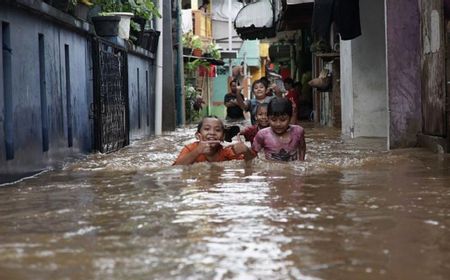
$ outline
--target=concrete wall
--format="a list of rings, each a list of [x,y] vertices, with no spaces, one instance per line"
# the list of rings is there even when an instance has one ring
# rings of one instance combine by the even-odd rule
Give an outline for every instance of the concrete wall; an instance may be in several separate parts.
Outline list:
[[[387,39],[388,81],[389,103],[390,112],[389,143],[391,148],[416,146],[417,141],[417,133],[421,131],[421,106],[420,43],[420,16],[418,6],[418,1],[400,0],[386,0],[386,20],[387,24],[386,33]]]
[[[0,10],[0,21],[9,26],[12,53],[11,60],[11,69],[5,69],[3,62],[0,67],[5,71],[10,71],[12,78],[11,82],[12,106],[13,157],[6,161],[4,141],[0,141],[0,173],[28,172],[41,169],[53,161],[68,153],[83,153],[91,150],[91,122],[89,118],[89,106],[92,101],[92,88],[87,58],[91,56],[87,38],[44,19],[41,15],[30,13],[26,11],[3,5]],[[72,133],[73,146],[69,148],[69,126]],[[69,69],[70,84],[67,88],[66,73]],[[0,96],[5,96],[3,83],[0,88]],[[3,116],[5,110],[5,105],[2,101],[0,108]],[[41,110],[43,96],[46,101],[46,107]],[[45,73],[40,73],[40,65],[44,65]],[[5,123],[0,123],[0,130],[4,131]],[[43,46],[40,56],[39,40]],[[66,68],[66,51],[67,55],[68,70]],[[68,114],[68,101],[71,109]],[[47,132],[49,137],[44,137]],[[41,87],[43,91],[41,96]]]
[[[155,97],[154,84],[155,78],[154,67],[154,60],[151,60],[129,52],[128,57],[128,71],[129,95],[130,117],[130,140],[141,138],[151,135],[154,135],[155,117],[154,111]]]
[[[341,106],[342,128],[342,134],[354,138],[354,114],[353,101],[354,97],[353,86],[352,51],[352,45],[351,41],[341,41],[340,44],[341,70]]]
[[[341,57],[342,61],[341,65],[342,121],[342,131],[344,135],[355,137],[387,137],[388,131],[386,82],[385,30],[384,19],[384,0],[360,0],[360,6],[362,35],[351,41],[341,41]]]
[[[11,50],[11,56],[6,49],[0,57],[0,183],[42,170],[64,160],[67,156],[82,155],[92,151],[94,140],[94,128],[91,109],[93,98],[93,73],[91,41],[93,29],[90,25],[61,12],[42,2],[30,0],[18,0],[5,3],[0,1],[0,44],[4,45],[3,39],[8,39]],[[130,141],[154,134],[154,112],[155,105],[154,96],[155,68],[148,52],[136,47],[128,47],[128,74],[130,129]]]
[[[213,38],[215,39],[217,44],[221,46],[223,50],[228,50],[228,22],[224,21],[212,20],[212,30]],[[243,42],[242,40],[237,34],[233,26],[231,31],[232,39],[231,43],[232,47],[232,50],[236,50],[237,51],[240,49]]]

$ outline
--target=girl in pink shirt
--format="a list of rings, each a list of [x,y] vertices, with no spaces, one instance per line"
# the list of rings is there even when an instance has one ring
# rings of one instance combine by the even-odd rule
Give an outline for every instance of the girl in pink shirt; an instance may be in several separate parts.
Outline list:
[[[274,98],[269,102],[268,109],[269,127],[259,130],[254,139],[252,146],[253,151],[256,153],[264,149],[265,158],[269,160],[286,161],[305,160],[306,145],[305,141],[304,130],[301,126],[289,124],[293,113],[292,105],[290,101],[284,98]]]

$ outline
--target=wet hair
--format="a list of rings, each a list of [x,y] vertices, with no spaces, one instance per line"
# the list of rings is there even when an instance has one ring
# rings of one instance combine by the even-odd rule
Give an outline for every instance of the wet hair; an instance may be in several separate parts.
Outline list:
[[[283,82],[292,86],[294,85],[294,80],[292,78],[288,77],[284,79]]]
[[[256,114],[258,112],[260,108],[264,108],[268,109],[268,103],[259,103],[256,108],[256,112],[255,110]]]
[[[260,79],[256,80],[255,80],[252,85],[251,89],[252,91],[253,92],[256,85],[259,84],[263,84],[266,89],[267,89],[267,87],[265,83]]]
[[[197,128],[197,132],[199,133],[203,125],[205,119],[206,119],[210,118],[219,120],[221,124],[222,129],[223,129],[224,131],[225,127],[221,119],[218,117],[214,115],[211,115],[203,117],[199,123],[198,122]]]
[[[275,97],[270,100],[270,101],[268,105],[268,111],[267,115],[270,116],[276,116],[276,117],[280,116],[287,115],[291,117],[293,113],[292,103],[288,99],[280,97]]]
[[[260,81],[264,84],[266,88],[268,88],[270,84],[270,80],[265,76],[262,77],[258,80]]]

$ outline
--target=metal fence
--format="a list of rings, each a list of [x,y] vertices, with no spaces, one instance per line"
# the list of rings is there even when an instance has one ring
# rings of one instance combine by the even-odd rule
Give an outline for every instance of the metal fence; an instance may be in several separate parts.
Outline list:
[[[113,44],[95,37],[93,40],[93,67],[94,89],[93,107],[94,125],[94,141],[95,145],[94,149],[104,153],[113,152],[129,144],[129,124],[128,83],[127,52]]]

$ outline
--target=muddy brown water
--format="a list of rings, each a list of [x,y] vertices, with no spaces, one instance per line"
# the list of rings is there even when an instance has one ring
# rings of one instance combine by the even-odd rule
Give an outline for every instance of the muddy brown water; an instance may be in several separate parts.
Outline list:
[[[235,161],[231,162],[185,166],[170,166],[184,144],[193,138],[193,129],[182,129],[154,139],[138,141],[114,154],[95,154],[64,166],[0,188],[0,279],[437,279],[450,279],[450,156],[417,149],[385,151],[385,139],[340,140],[338,130],[307,127],[307,161],[287,164],[275,163],[257,159],[250,164]]]

